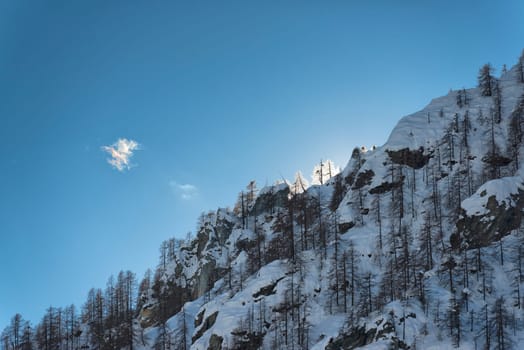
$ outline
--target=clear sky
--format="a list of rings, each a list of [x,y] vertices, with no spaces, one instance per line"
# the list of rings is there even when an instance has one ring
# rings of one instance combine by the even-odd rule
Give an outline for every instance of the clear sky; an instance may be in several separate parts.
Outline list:
[[[195,227],[198,213],[234,204],[237,193],[253,178],[262,186],[283,177],[291,178],[298,169],[308,176],[316,162],[327,157],[344,166],[354,146],[382,144],[399,118],[423,107],[430,99],[447,93],[450,88],[474,87],[479,66],[489,61],[499,70],[503,63],[513,65],[524,46],[524,2],[519,1],[139,1],[121,0],[59,1],[0,0],[0,271],[0,329],[16,311],[36,323],[48,306],[82,305],[90,287],[104,287],[109,275],[125,268],[135,271],[140,278],[146,268],[156,266],[160,241],[173,236],[182,237]],[[112,167],[103,148],[124,138],[138,142],[129,169]]]

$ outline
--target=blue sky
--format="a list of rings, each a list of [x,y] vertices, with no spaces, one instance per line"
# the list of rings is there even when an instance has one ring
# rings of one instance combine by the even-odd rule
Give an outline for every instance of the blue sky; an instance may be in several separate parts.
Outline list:
[[[500,71],[501,64],[513,65],[524,46],[524,4],[520,1],[433,1],[368,1],[264,1],[48,1],[0,0],[0,249],[0,328],[17,312],[36,323],[48,306],[81,305],[90,287],[103,287],[110,274],[129,268],[141,276],[146,268],[156,266],[159,242],[173,236],[182,237],[195,227],[199,212],[233,205],[238,192],[253,178],[262,186],[283,177],[291,178],[297,169],[308,175],[316,162],[327,157],[344,166],[354,146],[383,144],[399,117],[422,108],[430,99],[447,93],[450,88],[474,87],[479,66],[489,61]],[[140,143],[131,160],[134,166],[122,172],[112,168],[102,147],[111,145],[123,137]]]

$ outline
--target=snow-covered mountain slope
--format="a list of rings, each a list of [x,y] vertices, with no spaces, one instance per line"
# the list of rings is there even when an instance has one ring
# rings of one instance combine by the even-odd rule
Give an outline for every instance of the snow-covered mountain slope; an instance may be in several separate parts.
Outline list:
[[[135,319],[126,328],[132,335],[118,348],[218,350],[233,349],[443,349],[450,348],[473,349],[518,349],[524,342],[523,282],[524,230],[522,215],[524,204],[523,130],[524,120],[524,77],[523,60],[500,77],[480,76],[480,87],[454,91],[433,100],[422,110],[401,119],[383,146],[370,150],[354,149],[347,165],[340,173],[317,167],[320,176],[310,188],[301,177],[258,190],[253,182],[241,193],[233,209],[222,209],[202,215],[194,239],[164,241],[160,262],[153,277],[147,277],[140,285]],[[82,345],[93,348],[111,348],[107,341],[122,330],[115,326],[103,328],[103,317],[97,323],[85,313],[82,324]]]
[[[152,294],[141,313],[142,325],[149,335],[143,349],[172,344],[177,348],[196,349],[344,349],[435,348],[516,348],[524,342],[521,288],[523,279],[522,264],[524,231],[522,227],[523,190],[522,123],[524,116],[524,85],[521,81],[521,67],[517,65],[497,79],[490,77],[490,92],[484,87],[454,91],[434,100],[424,109],[401,119],[384,145],[371,151],[355,149],[345,170],[321,184],[302,189],[299,181],[264,188],[256,195],[252,187],[241,194],[234,211],[222,209],[203,217],[197,237],[191,242],[182,245],[168,266],[157,278],[158,292]],[[183,295],[165,324],[161,318],[150,318],[147,311],[162,304],[162,292],[169,289],[167,281],[180,287]],[[181,312],[190,326],[180,332]],[[165,336],[157,336],[163,326]]]

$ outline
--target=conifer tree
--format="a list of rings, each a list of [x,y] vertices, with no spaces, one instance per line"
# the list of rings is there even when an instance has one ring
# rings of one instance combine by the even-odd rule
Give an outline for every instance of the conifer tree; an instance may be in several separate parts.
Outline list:
[[[518,76],[517,76],[519,83],[524,83],[524,50],[523,50],[517,64],[517,70]]]
[[[493,71],[493,67],[488,63],[481,67],[478,77],[478,86],[480,90],[482,96],[492,96],[494,79],[492,75]]]

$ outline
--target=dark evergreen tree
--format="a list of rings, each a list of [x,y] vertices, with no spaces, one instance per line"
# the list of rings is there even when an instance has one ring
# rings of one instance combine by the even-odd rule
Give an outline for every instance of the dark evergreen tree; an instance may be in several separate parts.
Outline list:
[[[490,323],[491,338],[494,338],[494,345],[497,350],[501,350],[512,349],[511,336],[507,327],[510,322],[511,316],[504,302],[504,298],[499,296],[496,300],[491,310],[491,325]]]
[[[494,77],[492,75],[493,71],[493,67],[488,63],[481,67],[478,77],[478,86],[480,90],[482,96],[492,96],[493,90],[494,81]]]
[[[524,83],[524,50],[523,50],[521,55],[519,58],[517,65],[517,78],[520,83]]]
[[[500,124],[502,119],[502,94],[501,87],[498,81],[494,81],[493,84],[493,90],[494,112],[494,117],[495,123]]]

